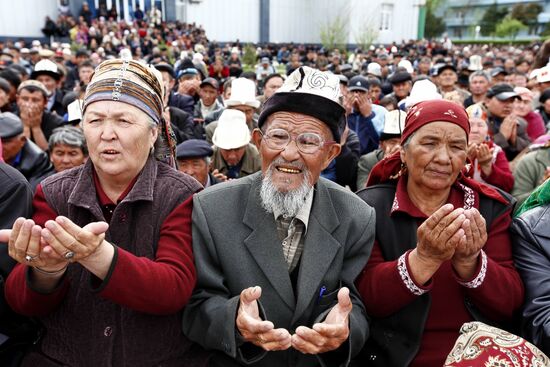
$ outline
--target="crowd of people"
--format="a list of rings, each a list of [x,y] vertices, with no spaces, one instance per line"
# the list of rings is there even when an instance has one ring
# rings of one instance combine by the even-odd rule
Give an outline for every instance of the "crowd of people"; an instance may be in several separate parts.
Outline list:
[[[550,165],[550,42],[522,46],[454,45],[449,41],[412,41],[344,51],[299,44],[265,44],[254,48],[255,64],[244,64],[245,47],[239,41],[220,45],[209,40],[200,25],[163,21],[159,9],[135,10],[133,22],[117,21],[117,9],[99,9],[95,18],[86,3],[77,18],[64,10],[56,21],[48,18],[43,31],[52,42],[0,41],[0,273],[4,287],[0,313],[0,364],[8,366],[126,366],[343,366],[432,366],[505,365],[514,358],[517,366],[550,365],[550,317],[548,300]]]

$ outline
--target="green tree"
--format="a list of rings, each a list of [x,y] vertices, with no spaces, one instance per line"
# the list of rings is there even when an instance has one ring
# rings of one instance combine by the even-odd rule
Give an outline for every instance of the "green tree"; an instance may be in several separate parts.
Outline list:
[[[330,50],[338,49],[342,51],[345,51],[348,35],[348,25],[347,20],[348,18],[341,15],[337,15],[331,20],[329,20],[320,26],[320,36],[321,42],[325,49]]]
[[[499,8],[495,1],[492,5],[488,7],[483,16],[480,23],[481,30],[481,34],[485,36],[491,36],[495,34],[497,25],[502,21],[502,19],[506,17],[508,13],[508,8]]]
[[[542,11],[543,9],[541,5],[536,3],[532,3],[528,4],[516,4],[512,9],[510,14],[512,18],[516,19],[525,25],[529,26],[529,34],[537,33],[536,32],[538,25],[538,16]]]
[[[515,39],[518,33],[523,29],[528,27],[522,23],[518,20],[511,17],[512,16],[506,16],[502,21],[502,22],[497,25],[495,33],[498,37]]]
[[[426,12],[425,35],[426,38],[432,38],[440,36],[444,32],[446,28],[445,24],[442,18],[436,16],[433,12],[429,6]]]
[[[373,43],[377,39],[379,32],[373,24],[367,22],[362,24],[361,28],[354,34],[354,37],[357,45],[363,50],[367,50]]]
[[[437,9],[442,7],[445,1],[446,0],[426,0],[426,17],[424,30],[424,34],[426,38],[432,38],[440,36],[445,31],[446,27],[442,17],[439,17],[435,15]]]
[[[255,66],[257,58],[256,51],[255,47],[251,44],[250,43],[245,45],[244,50],[242,61],[243,61],[243,70],[245,67],[252,68]]]

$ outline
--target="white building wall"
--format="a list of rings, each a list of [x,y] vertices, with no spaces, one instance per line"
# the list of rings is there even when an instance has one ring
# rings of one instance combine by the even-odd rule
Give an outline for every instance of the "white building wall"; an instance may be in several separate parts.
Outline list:
[[[238,39],[243,42],[259,42],[259,0],[204,0],[198,3],[190,2],[186,3],[186,22],[194,22],[202,26],[206,30],[206,34],[211,41],[234,41]]]
[[[41,30],[44,26],[46,16],[50,16],[55,22],[58,13],[56,0],[0,0],[0,36],[15,37],[43,37]]]
[[[419,9],[417,5],[420,0],[270,0],[270,42],[321,43],[320,35],[322,26],[332,22],[339,16],[347,21],[348,29],[348,43],[354,44],[358,42],[359,35],[369,29],[377,33],[376,43],[383,43],[400,42],[404,40],[415,39],[417,35],[418,13]],[[385,23],[384,29],[381,29],[381,23]],[[383,11],[385,17],[383,21]]]

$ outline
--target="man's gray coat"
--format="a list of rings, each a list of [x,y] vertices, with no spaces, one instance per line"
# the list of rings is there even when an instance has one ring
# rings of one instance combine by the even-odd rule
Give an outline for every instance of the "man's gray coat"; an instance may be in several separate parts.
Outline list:
[[[251,365],[256,366],[346,366],[362,347],[368,335],[368,325],[365,311],[353,282],[367,262],[373,245],[375,222],[374,210],[348,190],[322,178],[317,182],[304,245],[295,292],[291,283],[273,215],[261,207],[259,194],[261,172],[247,177],[211,187],[194,196],[193,223],[193,244],[197,273],[197,286],[184,314],[183,327],[186,335],[207,349],[215,350],[210,365],[223,366]],[[299,325],[310,327],[315,323],[323,321],[326,315],[337,302],[337,293],[341,286],[349,287],[353,306],[349,319],[350,337],[337,351],[318,356],[305,355],[291,348],[285,351],[267,352],[249,343],[239,344],[235,322],[241,290],[252,286],[261,286],[262,292],[259,304],[262,317],[273,322],[276,328],[286,328],[292,334]],[[327,292],[320,296],[321,287],[326,287]]]

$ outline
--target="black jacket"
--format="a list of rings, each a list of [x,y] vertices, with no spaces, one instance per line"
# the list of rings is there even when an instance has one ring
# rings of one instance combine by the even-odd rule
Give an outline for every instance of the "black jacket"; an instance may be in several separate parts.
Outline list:
[[[20,152],[20,156],[16,161],[11,163],[13,167],[23,174],[30,184],[33,190],[35,189],[42,179],[55,173],[54,169],[47,154],[39,148],[36,144],[29,140],[28,139]]]
[[[0,344],[0,365],[7,367],[18,366],[27,346],[37,338],[40,328],[31,320],[14,313],[6,302],[4,296],[4,281],[17,263],[8,255],[8,245],[0,242],[0,333],[10,338]],[[8,164],[0,162],[0,229],[11,229],[15,220],[19,217],[30,218],[32,213],[32,189],[23,175]]]
[[[356,358],[357,361],[367,362],[367,366],[394,367],[408,366],[418,352],[431,304],[431,293],[425,293],[394,314],[384,318],[373,318],[370,323],[371,327],[371,334],[365,345],[360,358]],[[416,247],[417,239],[417,218],[406,215],[389,216],[395,195],[396,185],[390,183],[377,185],[358,191],[357,195],[376,210],[376,240],[384,246],[379,246],[386,261],[396,260],[405,252]],[[510,201],[507,205],[480,195],[480,213],[486,220],[487,230],[491,227],[492,221],[509,210],[515,201],[510,195],[499,190],[502,195]],[[468,299],[464,299],[466,307],[474,319],[486,323],[495,324],[488,319],[488,315],[482,315]]]
[[[522,314],[522,336],[535,344],[546,354],[550,354],[550,204],[529,210],[519,217],[515,218],[511,228],[515,263],[518,270],[524,282],[526,298]]]

